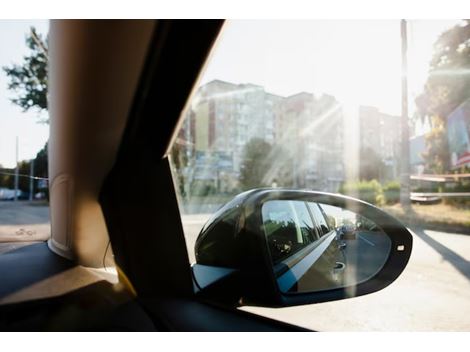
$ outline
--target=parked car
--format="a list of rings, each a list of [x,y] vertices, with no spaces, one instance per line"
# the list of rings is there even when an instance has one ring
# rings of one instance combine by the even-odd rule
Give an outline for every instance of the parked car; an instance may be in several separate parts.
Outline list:
[[[15,191],[12,189],[4,188],[0,188],[0,200],[12,200],[14,199]]]
[[[318,257],[310,264],[309,269],[302,273],[305,281],[310,275],[308,289],[324,289],[342,285],[344,280],[343,274],[346,267],[344,249],[337,237],[336,229],[328,227],[328,219],[318,203],[299,200],[292,200],[272,200],[264,204],[261,211],[262,225],[275,276],[279,278],[294,267],[306,262],[312,255]],[[244,246],[235,242],[243,241],[242,237],[234,235],[234,230],[229,228],[227,224],[231,221],[234,224],[240,223],[241,211],[236,213],[238,218],[234,218],[234,210],[229,208],[218,218],[214,218],[206,225],[196,241],[195,251],[197,264],[222,266],[236,268],[240,266],[233,257],[237,255],[234,249]],[[299,290],[300,277],[299,280],[283,282],[285,292],[295,292]],[[266,188],[246,193],[239,200],[244,200],[241,204],[237,200],[236,207],[240,207],[252,197],[261,192],[266,192]],[[233,258],[231,262],[227,262],[228,258]],[[278,189],[271,191],[279,193]]]
[[[14,200],[15,198],[15,190],[13,189],[4,188],[0,188],[0,200]],[[20,200],[25,200],[29,199],[29,194],[30,193],[19,190],[16,191],[17,199]]]
[[[36,192],[38,193],[34,194],[34,199],[39,200],[45,199],[46,197],[46,196],[45,192]]]

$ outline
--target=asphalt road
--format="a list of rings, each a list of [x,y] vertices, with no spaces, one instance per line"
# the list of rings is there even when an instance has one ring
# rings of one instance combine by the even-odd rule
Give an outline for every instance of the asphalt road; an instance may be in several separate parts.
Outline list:
[[[470,236],[417,229],[414,229],[414,247],[410,262],[402,275],[388,287],[378,292],[365,296],[338,301],[290,308],[272,309],[253,307],[244,307],[243,309],[258,314],[313,329],[327,331],[470,331]],[[48,207],[25,203],[15,204],[8,202],[0,202],[0,242],[10,242],[0,246],[0,252],[35,241],[46,240],[49,236]],[[183,217],[184,226],[190,260],[194,262],[194,243],[201,228],[209,215],[189,215]]]
[[[50,236],[49,213],[49,208],[42,203],[36,202],[31,203],[24,201],[15,202],[7,201],[0,201],[0,254],[4,252],[10,251],[31,243],[47,240]]]
[[[364,281],[375,275],[383,266],[387,259],[391,249],[391,240],[382,232],[376,232],[362,231],[356,234],[356,240],[343,240],[346,245],[344,251],[346,268],[345,266],[344,276],[348,283],[356,283]]]
[[[400,277],[388,287],[375,293],[359,297],[333,302],[286,308],[274,309],[254,307],[243,307],[244,310],[318,331],[470,331],[470,234],[464,235],[418,229],[412,229],[414,244],[409,264]],[[188,215],[183,219],[190,259],[194,263],[194,242],[208,215]]]

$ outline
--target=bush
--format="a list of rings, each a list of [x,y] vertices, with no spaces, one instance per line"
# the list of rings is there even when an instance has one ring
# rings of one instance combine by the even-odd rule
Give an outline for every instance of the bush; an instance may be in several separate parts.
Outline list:
[[[461,181],[457,182],[453,185],[452,186],[446,185],[445,186],[443,191],[446,192],[470,192],[470,182],[466,180],[459,180]],[[445,203],[450,205],[466,207],[470,206],[470,198],[466,197],[447,197],[443,199]]]
[[[192,195],[197,196],[208,197],[206,196],[214,195],[217,191],[214,185],[210,183],[206,182],[195,182],[192,186]]]
[[[470,192],[470,182],[465,180],[461,180],[461,181],[455,183],[451,185],[445,184],[444,188],[444,192]]]
[[[369,181],[347,182],[341,186],[339,192],[360,199],[369,203],[374,204],[380,206],[385,203],[384,195],[380,183],[376,180]]]
[[[383,186],[383,192],[386,204],[394,204],[399,202],[400,200],[400,183],[396,181],[390,181]]]

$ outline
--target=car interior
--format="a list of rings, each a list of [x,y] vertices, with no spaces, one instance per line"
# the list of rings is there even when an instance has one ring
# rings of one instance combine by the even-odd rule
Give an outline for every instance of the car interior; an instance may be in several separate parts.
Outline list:
[[[304,331],[298,327],[201,300],[195,294],[167,153],[180,123],[180,117],[224,21],[168,20],[57,20],[50,23],[50,103],[50,131],[49,154],[51,233],[51,240],[15,249],[0,256],[0,331],[41,331],[45,330],[94,331]],[[116,266],[115,272],[105,269]]]
[[[284,307],[339,300],[378,291],[393,282],[406,267],[412,251],[412,236],[402,224],[376,207],[350,197],[318,192],[264,188],[242,193],[214,214],[202,231],[196,243],[196,263],[191,266],[169,156],[190,101],[224,24],[224,20],[51,20],[48,39],[50,136],[48,144],[51,235],[49,240],[11,248],[0,255],[0,331],[312,331],[305,328],[240,310],[239,306]],[[362,280],[348,282],[349,286],[335,286],[348,254],[343,249],[356,250],[356,233],[351,229],[348,238],[323,210],[323,204],[342,210],[347,209],[375,223],[373,231],[358,233],[367,237],[361,246],[371,245],[376,249],[363,263],[378,262],[376,271],[357,274]],[[317,285],[318,292],[308,292],[310,281],[322,281],[313,274],[302,282],[305,292],[297,292],[298,283],[323,253],[330,255],[322,264],[328,274],[328,289]],[[273,207],[269,225],[261,217],[263,204],[270,201],[278,202],[279,208]],[[276,221],[287,214],[294,219],[304,213],[305,223]],[[276,230],[268,243],[263,229],[266,224]]]

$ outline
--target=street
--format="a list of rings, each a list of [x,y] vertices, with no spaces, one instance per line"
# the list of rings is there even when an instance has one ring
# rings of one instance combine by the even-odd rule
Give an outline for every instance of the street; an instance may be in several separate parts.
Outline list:
[[[254,307],[245,307],[241,309],[315,330],[328,331],[470,331],[470,236],[418,229],[414,229],[414,244],[411,259],[403,274],[393,283],[383,290],[369,295],[333,302],[289,308],[273,309]],[[49,228],[48,207],[39,205],[31,205],[26,202],[15,204],[11,202],[0,202],[0,242],[11,242],[7,244],[0,244],[0,254],[32,241],[43,241],[49,237]],[[183,215],[183,220],[190,260],[194,262],[194,244],[200,230],[209,215]]]
[[[49,208],[41,202],[32,202],[34,203],[24,202],[0,201],[0,255],[5,252],[10,251],[25,245],[39,241],[44,241],[48,239],[50,235],[49,216]]]
[[[355,240],[342,240],[345,246],[344,250],[346,266],[344,272],[344,277],[351,283],[364,281],[376,274],[385,263],[391,249],[391,241],[383,232],[359,231]]]
[[[418,229],[413,229],[413,251],[407,267],[400,277],[388,287],[375,293],[345,300],[311,305],[276,309],[253,307],[245,307],[241,309],[282,321],[321,331],[470,331],[470,235],[464,235]],[[199,232],[209,215],[184,215],[183,220],[190,260],[194,262],[194,244]]]
[[[290,308],[270,309],[249,307],[243,309],[269,317],[321,331],[470,331],[470,236],[423,230],[415,230],[413,250],[408,266],[399,278],[387,288],[369,295],[338,301]]]

